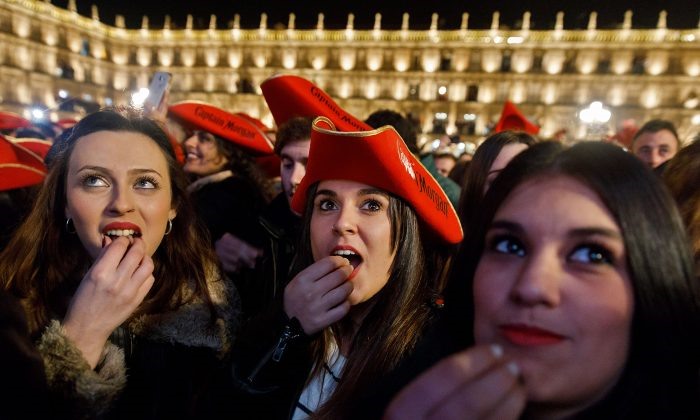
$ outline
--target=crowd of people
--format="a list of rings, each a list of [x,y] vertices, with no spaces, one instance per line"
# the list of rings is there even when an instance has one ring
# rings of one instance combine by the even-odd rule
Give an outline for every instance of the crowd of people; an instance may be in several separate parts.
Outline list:
[[[683,145],[670,121],[649,120],[635,134],[629,150],[605,141],[584,141],[571,146],[518,130],[501,130],[488,136],[466,159],[443,148],[427,151],[418,145],[416,126],[401,113],[381,108],[362,120],[346,112],[318,87],[298,76],[282,75],[268,79],[260,86],[278,129],[273,130],[251,116],[193,100],[170,104],[168,94],[155,109],[111,108],[89,114],[50,139],[22,139],[29,122],[9,114],[0,120],[0,355],[4,389],[0,417],[111,418],[285,418],[488,419],[643,418],[694,419],[700,417],[700,169],[700,139]]]

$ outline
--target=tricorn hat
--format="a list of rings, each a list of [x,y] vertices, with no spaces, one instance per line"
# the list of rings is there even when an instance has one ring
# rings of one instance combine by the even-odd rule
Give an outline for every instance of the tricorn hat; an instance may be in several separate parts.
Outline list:
[[[449,199],[434,178],[409,150],[400,136],[392,126],[384,126],[375,130],[347,132],[337,131],[332,121],[325,117],[317,117],[312,124],[311,142],[306,173],[293,197],[291,205],[294,211],[302,213],[306,204],[308,188],[315,183],[324,180],[351,180],[379,188],[401,198],[413,208],[419,220],[442,241],[452,244],[459,243],[463,237],[460,221]]]

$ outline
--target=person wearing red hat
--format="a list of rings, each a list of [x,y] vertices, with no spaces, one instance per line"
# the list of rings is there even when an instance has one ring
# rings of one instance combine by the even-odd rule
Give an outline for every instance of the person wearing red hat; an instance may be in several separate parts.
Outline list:
[[[234,349],[233,370],[237,385],[249,394],[243,401],[251,411],[264,418],[280,418],[293,412],[293,417],[348,418],[358,401],[372,401],[378,394],[367,391],[382,383],[384,400],[404,383],[398,371],[435,360],[434,354],[445,354],[441,351],[421,352],[439,314],[441,300],[436,298],[441,289],[441,272],[450,247],[463,239],[458,217],[448,199],[435,180],[412,154],[396,131],[390,126],[364,132],[339,132],[329,118],[319,117],[313,122],[307,170],[292,199],[292,209],[303,215],[301,239],[293,270],[295,274],[283,291],[276,314],[265,323],[250,323]]]
[[[170,105],[169,115],[182,124],[189,133],[183,144],[186,154],[184,169],[194,180],[188,188],[201,219],[208,229],[213,244],[229,233],[242,241],[238,245],[250,250],[252,262],[259,256],[262,245],[262,236],[257,220],[270,195],[270,188],[264,175],[254,161],[253,156],[271,155],[273,151],[272,145],[261,129],[247,119],[208,104],[194,101],[187,101]],[[235,267],[229,266],[227,271],[242,289],[245,282],[252,281],[247,272],[249,266],[242,264]]]
[[[0,135],[12,135],[14,131],[20,128],[30,128],[32,125],[31,121],[26,119],[20,115],[12,112],[4,111],[0,111]]]
[[[160,125],[134,110],[102,110],[84,117],[72,130],[72,134],[55,153],[53,163],[30,212],[0,256],[0,287],[20,299],[27,315],[28,329],[42,356],[52,403],[49,411],[55,418],[195,418],[211,416],[210,396],[220,359],[227,354],[237,311],[235,291],[228,289],[204,232],[194,220],[196,216],[186,193],[187,180]]]
[[[528,120],[516,106],[516,105],[509,101],[506,101],[505,103],[500,117],[494,128],[494,133],[497,133],[508,130],[517,131],[521,131],[533,135],[539,134],[540,127]]]
[[[39,184],[43,183],[46,173],[46,168],[40,155],[26,147],[31,144],[18,142],[11,138],[0,136],[0,252],[4,248],[15,230],[20,224],[31,207],[35,198]]]

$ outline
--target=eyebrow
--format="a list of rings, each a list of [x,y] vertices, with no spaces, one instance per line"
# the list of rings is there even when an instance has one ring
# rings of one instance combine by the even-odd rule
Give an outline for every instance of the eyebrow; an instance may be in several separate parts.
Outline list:
[[[294,160],[294,158],[288,154],[282,153],[280,156],[281,159],[285,159]],[[300,162],[305,163],[308,161],[308,157],[303,157],[305,158],[299,159]]]
[[[606,237],[617,240],[624,241],[621,233],[615,230],[601,227],[582,227],[580,228],[575,228],[568,231],[568,236],[579,237],[585,237],[597,235]],[[523,234],[526,232],[520,224],[506,220],[496,220],[490,225],[488,230],[495,229],[501,229],[511,231],[518,234]]]
[[[160,178],[164,177],[157,171],[153,169],[143,168],[135,168],[127,171],[128,174],[133,175],[138,175],[146,173],[152,173],[157,174]],[[108,173],[112,172],[108,169],[100,166],[96,166],[86,165],[77,170],[76,173],[78,173],[86,170],[90,170],[100,172]]]
[[[358,196],[377,194],[384,196],[388,198],[389,194],[382,190],[374,188],[368,188],[364,189],[360,189],[357,193],[357,197]],[[315,196],[323,195],[331,197],[337,197],[337,193],[332,190],[324,189],[317,191]]]

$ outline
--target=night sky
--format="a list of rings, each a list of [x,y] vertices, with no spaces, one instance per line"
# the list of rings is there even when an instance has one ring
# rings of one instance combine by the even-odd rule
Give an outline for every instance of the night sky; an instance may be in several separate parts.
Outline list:
[[[141,0],[135,1],[77,0],[78,12],[86,16],[90,16],[90,5],[95,4],[99,7],[100,19],[113,26],[115,13],[125,15],[127,28],[140,28],[142,15],[148,15],[151,26],[157,28],[162,26],[166,13],[171,16],[173,28],[184,27],[187,13],[194,15],[194,28],[208,28],[209,14],[217,14],[218,29],[225,29],[235,14],[240,14],[242,28],[257,28],[263,11],[268,15],[268,27],[273,28],[277,23],[286,26],[289,12],[296,13],[296,29],[315,29],[318,12],[324,13],[325,28],[340,29],[345,27],[348,13],[355,13],[355,29],[371,29],[377,12],[382,13],[382,29],[400,29],[403,12],[410,12],[410,28],[415,29],[426,29],[430,26],[431,14],[436,11],[440,16],[439,29],[459,29],[462,12],[470,13],[469,27],[475,29],[490,28],[492,12],[499,10],[501,28],[510,27],[519,28],[524,10],[531,10],[531,29],[553,29],[557,11],[565,11],[565,29],[586,28],[590,11],[598,11],[598,28],[618,28],[623,20],[624,12],[629,9],[633,10],[633,28],[655,28],[659,11],[664,9],[668,12],[667,23],[668,28],[696,28],[700,17],[700,2],[684,0],[648,1],[625,1],[605,0],[524,1],[504,0],[476,1],[404,0],[400,2],[377,0],[333,1],[304,0],[271,1],[267,0],[194,0],[190,2]],[[52,3],[60,7],[66,7],[68,0],[53,0]]]

